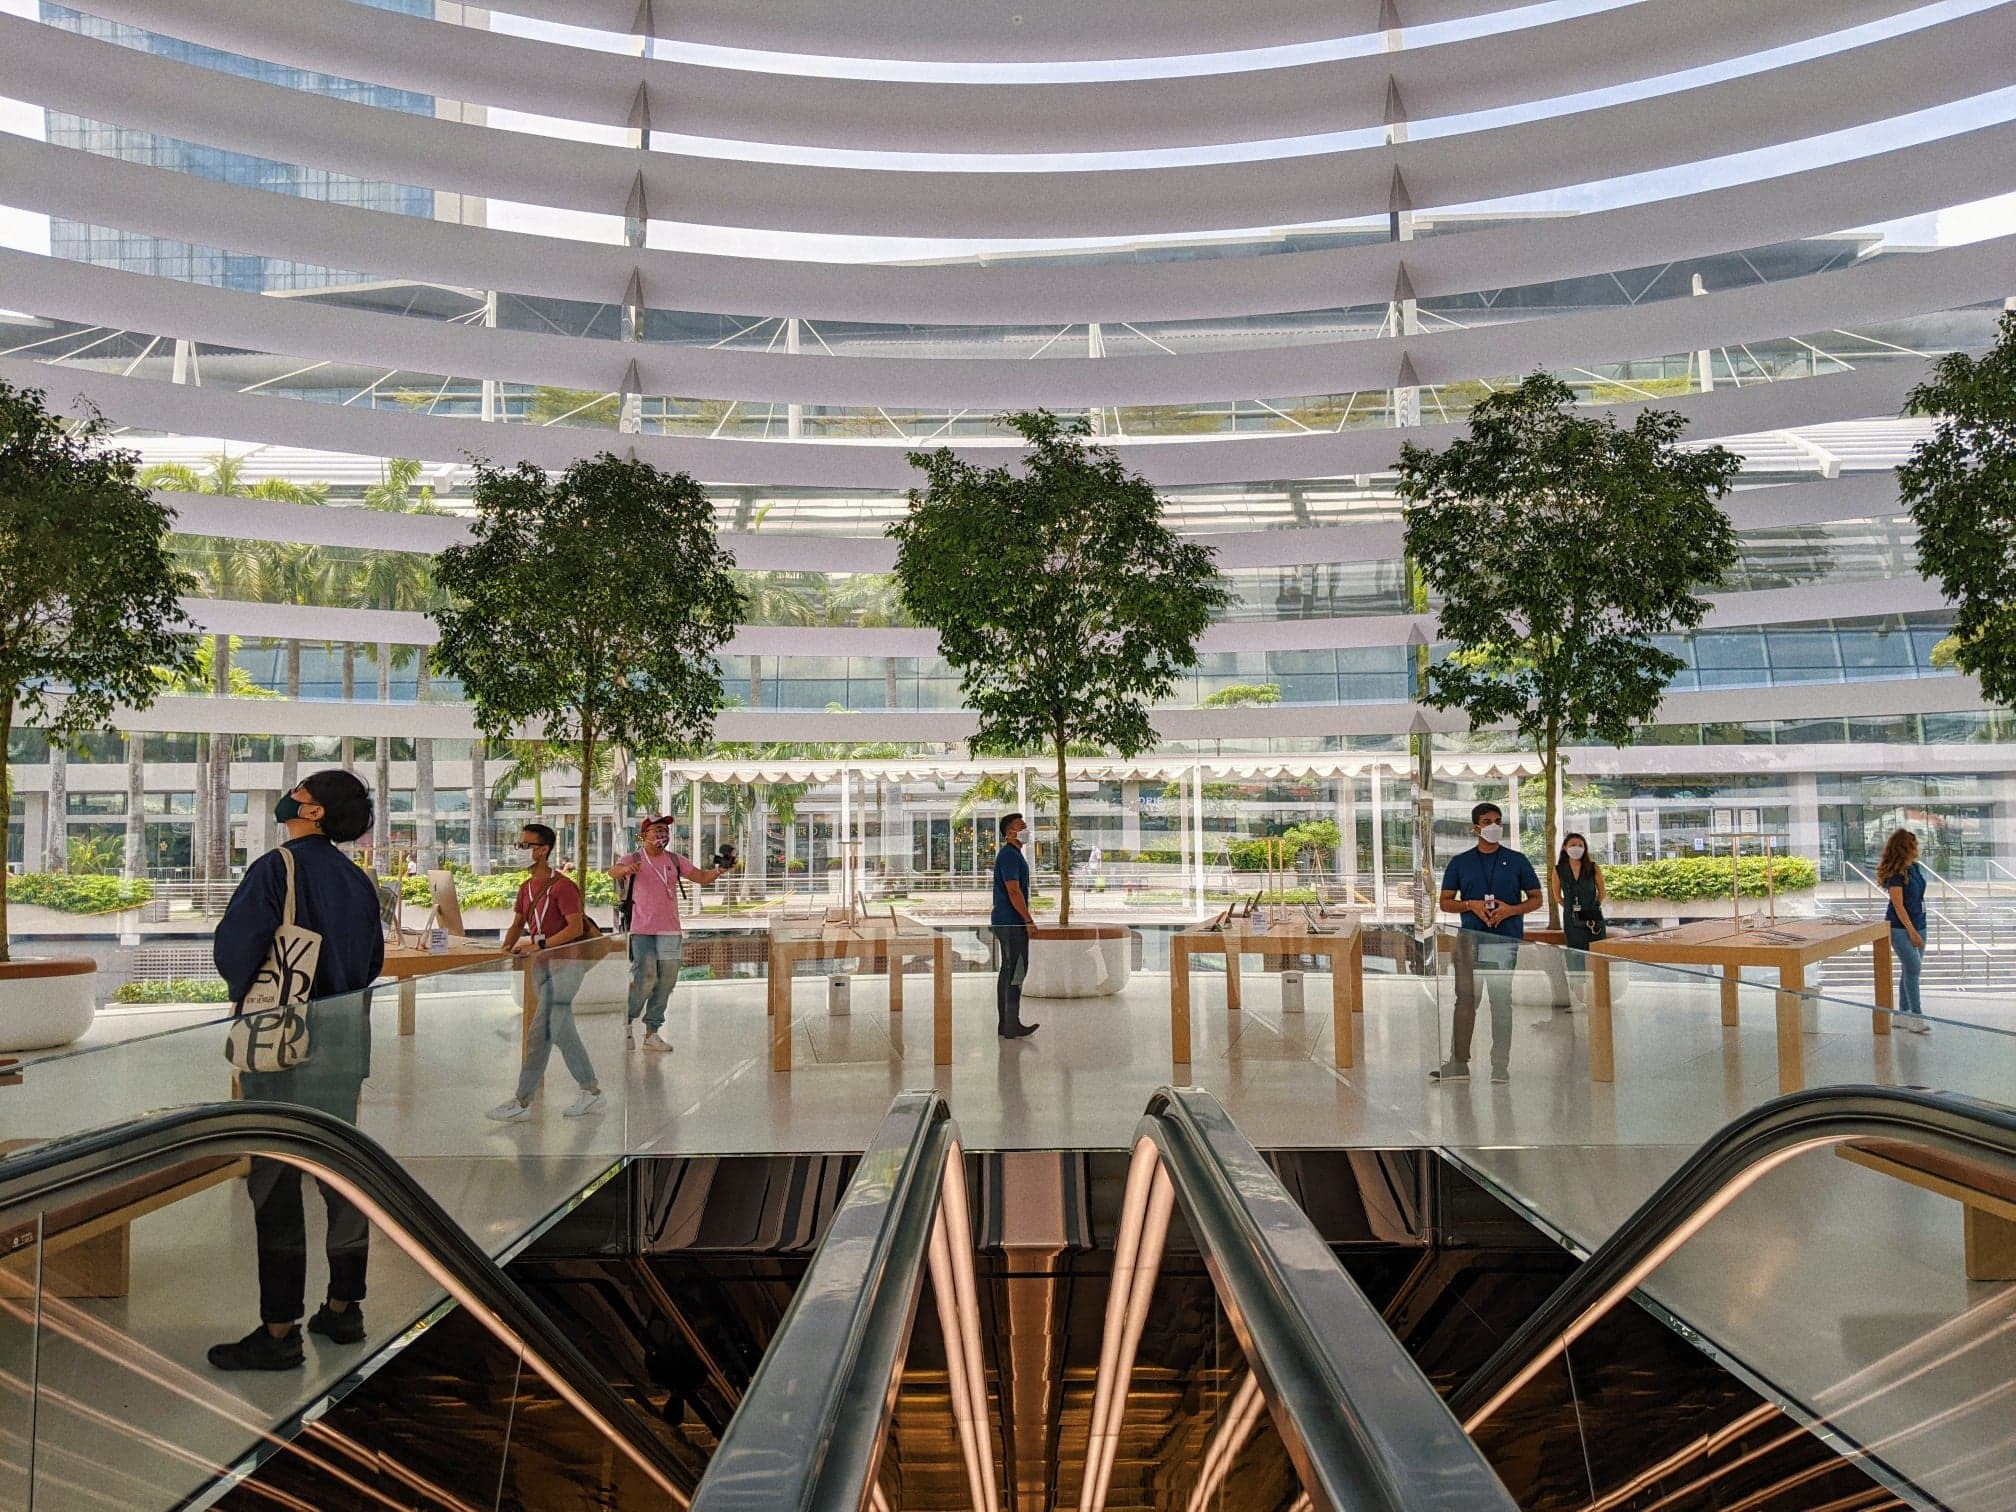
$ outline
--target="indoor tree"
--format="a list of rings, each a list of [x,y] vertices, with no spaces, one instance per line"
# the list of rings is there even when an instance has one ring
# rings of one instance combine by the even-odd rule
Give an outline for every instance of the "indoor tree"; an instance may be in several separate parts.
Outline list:
[[[1196,645],[1215,611],[1231,601],[1209,547],[1176,535],[1165,523],[1152,485],[1126,469],[1111,448],[1090,444],[1083,419],[1066,426],[1046,410],[1004,417],[1029,445],[1020,467],[975,468],[948,449],[908,454],[927,482],[909,493],[909,513],[886,531],[898,544],[897,576],[906,613],[939,634],[941,656],[959,673],[964,700],[980,721],[969,746],[975,756],[1041,748],[1054,757],[1057,780],[1060,924],[1069,924],[1071,828],[1066,756],[1075,743],[1132,757],[1155,743],[1150,710],[1197,661]]]
[[[712,502],[693,478],[604,452],[552,477],[527,462],[508,469],[477,463],[472,495],[477,511],[470,544],[449,548],[436,559],[436,577],[449,602],[432,612],[441,632],[435,655],[442,669],[461,680],[483,734],[502,740],[530,725],[546,740],[575,745],[582,770],[576,864],[585,889],[592,776],[599,753],[611,745],[653,755],[691,751],[707,738],[724,699],[717,653],[739,626],[745,600],[731,577],[732,560],[716,541]],[[650,543],[650,571],[638,572],[638,543]]]
[[[1429,707],[1462,709],[1473,727],[1507,723],[1539,750],[1546,793],[1545,856],[1555,855],[1559,818],[1553,798],[1562,745],[1584,739],[1624,745],[1655,714],[1668,682],[1686,665],[1656,640],[1698,626],[1710,606],[1702,592],[1719,586],[1738,557],[1735,530],[1717,503],[1741,470],[1741,458],[1723,447],[1681,448],[1685,419],[1674,411],[1642,410],[1630,424],[1575,410],[1573,389],[1550,375],[1539,373],[1477,402],[1466,435],[1438,452],[1403,443],[1397,488],[1405,508],[1405,550],[1426,590],[1439,596],[1438,633],[1454,650],[1428,668],[1418,696]]]
[[[1978,357],[1952,352],[1936,361],[1930,379],[1913,390],[1906,404],[1911,413],[1939,417],[1936,428],[1897,470],[1899,491],[1919,532],[1917,547],[1920,568],[1957,607],[1952,635],[1937,645],[1932,661],[1975,675],[1986,698],[2006,706],[2016,706],[2016,494],[2016,310],[2002,315],[1995,345]]]
[[[105,726],[116,707],[145,708],[161,691],[160,668],[186,669],[194,648],[179,600],[196,586],[174,563],[166,542],[175,514],[139,482],[136,454],[103,446],[111,427],[92,408],[70,423],[48,409],[44,392],[0,382],[0,815],[11,808],[11,783],[6,754],[16,718],[32,719],[56,745]],[[0,888],[0,962],[7,961],[5,890]]]

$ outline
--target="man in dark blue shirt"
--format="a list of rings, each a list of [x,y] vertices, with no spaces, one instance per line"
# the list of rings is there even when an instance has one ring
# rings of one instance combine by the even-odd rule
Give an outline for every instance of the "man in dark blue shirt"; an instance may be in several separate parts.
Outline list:
[[[1010,813],[1000,820],[1001,846],[994,864],[990,926],[1000,949],[1001,966],[997,980],[997,1032],[1003,1039],[1020,1039],[1034,1033],[1040,1025],[1020,1022],[1021,991],[1028,967],[1029,941],[1038,933],[1031,909],[1031,870],[1022,849],[1030,837],[1030,828],[1020,813]]]
[[[1454,944],[1455,1008],[1449,1059],[1429,1076],[1434,1083],[1467,1081],[1477,1006],[1477,974],[1482,971],[1492,1005],[1492,1082],[1509,1082],[1512,975],[1524,930],[1523,917],[1545,901],[1537,875],[1526,855],[1503,845],[1502,813],[1496,805],[1484,801],[1472,809],[1472,825],[1478,845],[1451,858],[1441,882],[1440,911],[1461,916],[1461,926]]]
[[[322,936],[308,1016],[311,1051],[308,1060],[288,1071],[241,1074],[240,1089],[244,1099],[306,1105],[355,1123],[363,1081],[370,1075],[370,985],[383,970],[384,948],[377,892],[368,875],[337,847],[367,832],[374,815],[370,791],[353,773],[329,769],[309,776],[275,805],[295,872],[295,923]],[[278,1370],[299,1367],[305,1360],[299,1320],[305,1308],[306,1237],[299,1168],[278,1161],[254,1157],[246,1183],[255,1209],[262,1324],[240,1341],[214,1346],[207,1354],[212,1365],[223,1370]],[[276,849],[252,861],[216,929],[212,955],[235,1003],[244,1000],[285,917],[286,865]],[[361,1344],[369,1227],[363,1215],[335,1189],[322,1185],[327,1221],[328,1299],[307,1327],[335,1344]]]

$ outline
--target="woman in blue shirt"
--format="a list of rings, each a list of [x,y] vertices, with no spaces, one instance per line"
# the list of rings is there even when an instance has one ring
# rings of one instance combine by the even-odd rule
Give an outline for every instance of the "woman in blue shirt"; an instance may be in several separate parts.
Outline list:
[[[1884,847],[1877,869],[1878,883],[1887,891],[1889,902],[1885,917],[1890,926],[1891,943],[1900,965],[1899,1007],[1894,1021],[1898,1027],[1921,1034],[1930,1031],[1921,1010],[1920,979],[1926,922],[1924,899],[1928,874],[1918,862],[1919,842],[1912,830],[1895,829]]]

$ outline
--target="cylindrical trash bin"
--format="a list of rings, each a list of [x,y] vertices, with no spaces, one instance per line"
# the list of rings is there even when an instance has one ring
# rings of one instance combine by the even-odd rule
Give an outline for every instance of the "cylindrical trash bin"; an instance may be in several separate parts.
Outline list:
[[[1300,1012],[1304,1010],[1304,983],[1303,974],[1298,968],[1281,972],[1281,1005],[1284,1012]]]

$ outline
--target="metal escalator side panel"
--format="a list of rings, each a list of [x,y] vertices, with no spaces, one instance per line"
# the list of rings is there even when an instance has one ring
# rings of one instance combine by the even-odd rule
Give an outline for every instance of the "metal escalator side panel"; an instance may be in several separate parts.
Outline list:
[[[875,1504],[874,1480],[938,1220],[945,1171],[958,1137],[938,1093],[906,1092],[896,1098],[868,1148],[693,1498],[694,1512],[808,1512],[812,1509],[857,1509]],[[965,1233],[944,1238],[971,1250]]]
[[[668,1505],[686,1507],[681,1468],[649,1427],[580,1352],[564,1332],[389,1153],[350,1123],[306,1106],[249,1101],[182,1108],[43,1143],[0,1158],[0,1231],[10,1226],[23,1210],[82,1203],[117,1188],[208,1157],[262,1156],[295,1166],[336,1189],[457,1303],[499,1339],[664,1493]]]
[[[1358,1512],[1513,1512],[1516,1504],[1455,1417],[1258,1153],[1211,1095],[1197,1088],[1164,1088],[1151,1102],[1137,1135],[1154,1143],[1256,1377],[1275,1425],[1316,1509]]]

